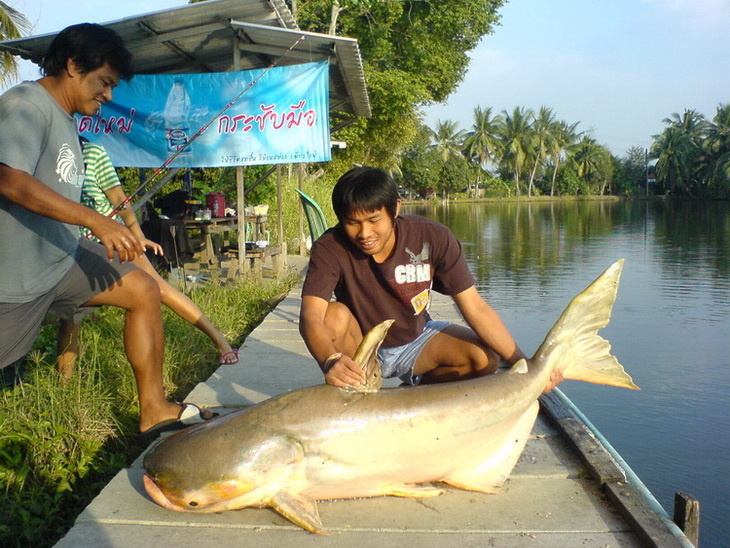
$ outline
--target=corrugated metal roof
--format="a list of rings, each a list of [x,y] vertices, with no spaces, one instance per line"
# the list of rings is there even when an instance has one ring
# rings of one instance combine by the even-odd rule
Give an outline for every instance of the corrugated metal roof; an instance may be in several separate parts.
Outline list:
[[[210,0],[203,2],[126,18],[104,24],[119,33],[134,56],[135,73],[190,73],[231,71],[236,67],[235,52],[240,52],[240,69],[266,68],[278,60],[279,66],[330,59],[330,107],[334,130],[345,125],[358,116],[370,116],[371,112],[365,82],[363,66],[357,41],[349,38],[301,31],[292,14],[283,0]],[[18,55],[39,65],[55,33],[0,42],[0,49]],[[302,36],[294,48],[281,58]]]

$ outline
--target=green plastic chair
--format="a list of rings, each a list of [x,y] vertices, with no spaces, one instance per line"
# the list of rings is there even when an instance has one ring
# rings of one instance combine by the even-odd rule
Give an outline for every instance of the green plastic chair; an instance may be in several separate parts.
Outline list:
[[[317,240],[328,228],[328,226],[324,215],[318,203],[306,194],[298,189],[294,189],[300,196],[300,198],[308,224],[312,241],[313,242]]]

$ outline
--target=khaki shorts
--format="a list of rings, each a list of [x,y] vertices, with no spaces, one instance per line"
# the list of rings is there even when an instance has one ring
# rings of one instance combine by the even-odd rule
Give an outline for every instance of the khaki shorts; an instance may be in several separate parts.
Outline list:
[[[112,261],[108,260],[105,247],[82,237],[79,242],[74,264],[58,285],[46,294],[26,303],[0,303],[0,369],[13,364],[30,351],[40,331],[43,320],[48,313],[78,323],[83,317],[98,307],[83,306],[89,300],[112,286],[128,273],[138,268],[134,265],[129,263],[120,264],[116,258]]]

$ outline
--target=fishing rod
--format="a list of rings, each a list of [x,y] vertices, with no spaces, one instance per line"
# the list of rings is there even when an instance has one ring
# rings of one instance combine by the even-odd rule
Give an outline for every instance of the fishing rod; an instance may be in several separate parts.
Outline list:
[[[228,103],[214,116],[208,121],[182,146],[177,149],[175,153],[168,158],[161,166],[154,171],[152,175],[137,187],[137,189],[124,199],[108,216],[113,217],[126,208],[129,203],[147,186],[158,177],[161,172],[165,169],[182,153],[217,119],[221,116],[232,106],[250,89],[294,49],[305,37],[305,35],[301,35],[283,54],[276,59],[257,77],[253,80],[236,96]]]

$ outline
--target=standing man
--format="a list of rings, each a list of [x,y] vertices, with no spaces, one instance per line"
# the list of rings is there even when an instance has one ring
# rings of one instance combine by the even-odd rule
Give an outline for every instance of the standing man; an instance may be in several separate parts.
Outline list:
[[[93,306],[110,305],[125,309],[124,346],[136,379],[140,406],[140,432],[157,431],[163,423],[167,429],[209,418],[200,409],[189,404],[181,406],[167,400],[163,390],[162,368],[164,347],[159,287],[153,279],[130,263],[144,252],[142,243],[123,225],[80,204],[79,199],[84,176],[84,167],[74,114],[93,115],[112,97],[112,90],[121,78],[128,79],[132,76],[131,55],[118,35],[112,30],[96,24],[83,23],[66,28],[54,38],[43,60],[41,80],[24,82],[0,96],[0,326],[0,368],[15,369],[20,359],[31,349],[45,315],[49,311],[65,319],[76,321]],[[100,239],[101,245],[79,237],[79,226],[87,227]],[[5,369],[3,377],[12,376]]]
[[[406,384],[441,382],[478,377],[496,372],[501,359],[512,364],[525,357],[497,313],[479,295],[457,239],[445,226],[422,217],[400,214],[401,203],[394,180],[382,170],[369,167],[356,167],[344,174],[333,189],[332,201],[339,223],[320,237],[314,244],[302,293],[300,331],[309,350],[322,369],[328,384],[344,388],[364,382],[363,370],[351,359],[365,332],[386,319],[396,319],[378,353],[384,378],[398,377]],[[432,290],[451,296],[469,327],[431,319],[428,310]],[[562,379],[554,378],[546,391]]]

